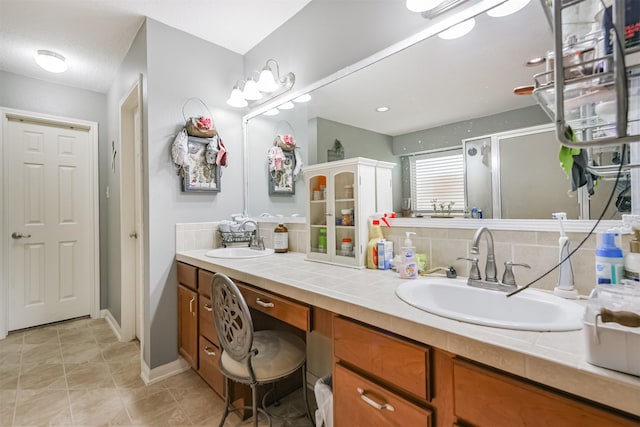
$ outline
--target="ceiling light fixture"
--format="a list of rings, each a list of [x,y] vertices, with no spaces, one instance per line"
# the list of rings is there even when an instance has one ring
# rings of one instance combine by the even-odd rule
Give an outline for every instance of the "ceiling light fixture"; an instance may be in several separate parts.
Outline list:
[[[531,0],[509,0],[487,11],[487,15],[494,17],[502,17],[510,15],[520,10],[526,6]]]
[[[253,77],[254,73],[258,74],[258,71],[253,71],[250,78],[248,78],[244,84],[244,88],[240,91],[238,83],[234,88],[230,97],[227,103],[232,106],[239,108],[247,107],[250,101],[252,107],[265,102],[291,89],[295,82],[295,75],[291,72],[280,78],[279,65],[275,59],[268,59],[260,73],[257,80]],[[236,89],[241,92],[240,96],[245,100],[244,104],[237,99],[237,95]]]
[[[278,108],[273,108],[263,113],[264,115],[269,116],[274,116],[279,114],[279,112]]]
[[[406,0],[406,6],[410,11],[415,12],[424,12],[432,9],[445,1],[443,0]]]
[[[389,107],[383,106],[379,106],[381,107],[377,107],[376,110],[378,112],[387,112],[391,109]]]
[[[55,52],[47,50],[38,50],[35,59],[36,63],[41,67],[47,71],[54,73],[59,73],[63,72],[67,70],[67,65],[65,57]]]
[[[471,18],[451,27],[446,30],[439,33],[438,34],[439,37],[446,40],[450,40],[460,38],[468,33],[474,28],[475,24],[475,18]]]

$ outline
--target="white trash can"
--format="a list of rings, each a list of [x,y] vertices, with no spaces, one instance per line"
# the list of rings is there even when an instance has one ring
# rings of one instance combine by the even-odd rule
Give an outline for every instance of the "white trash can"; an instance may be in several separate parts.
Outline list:
[[[316,427],[333,427],[333,404],[332,381],[331,375],[324,377],[317,380],[314,387],[314,392],[318,408],[315,413],[316,421]]]

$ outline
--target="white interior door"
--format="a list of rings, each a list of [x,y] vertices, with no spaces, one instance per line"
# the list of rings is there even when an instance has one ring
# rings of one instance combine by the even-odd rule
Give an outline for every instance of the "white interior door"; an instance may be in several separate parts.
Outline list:
[[[8,254],[8,330],[14,330],[91,314],[91,303],[94,265],[91,184],[91,151],[89,145],[89,132],[85,130],[33,122],[9,119],[7,123],[6,153],[9,157],[8,178],[8,204],[5,208],[11,237]]]

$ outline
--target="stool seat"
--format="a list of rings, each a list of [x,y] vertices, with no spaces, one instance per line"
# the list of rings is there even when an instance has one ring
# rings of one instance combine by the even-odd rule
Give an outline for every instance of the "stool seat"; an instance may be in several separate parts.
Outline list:
[[[257,354],[251,358],[251,362],[256,381],[260,383],[268,382],[288,376],[300,368],[305,362],[306,358],[304,341],[298,337],[288,332],[276,330],[254,331],[253,340],[253,348],[257,349]],[[249,381],[251,377],[246,362],[233,359],[227,352],[223,352],[220,361],[220,366],[224,374],[237,380],[243,379]]]

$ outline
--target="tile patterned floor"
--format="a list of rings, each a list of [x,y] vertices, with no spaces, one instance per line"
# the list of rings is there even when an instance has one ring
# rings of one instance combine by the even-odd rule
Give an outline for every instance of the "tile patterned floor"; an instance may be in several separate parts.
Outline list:
[[[104,319],[80,319],[9,334],[6,339],[0,341],[0,426],[166,426],[217,426],[225,403],[194,371],[190,370],[149,386],[145,385],[140,376],[139,344],[135,342],[118,342]],[[277,410],[281,414],[302,413],[304,407],[301,391],[287,397]],[[274,419],[273,425],[277,427],[292,426],[312,426],[307,418],[290,420]],[[252,425],[251,420],[242,421],[233,413],[228,419],[224,427]]]

